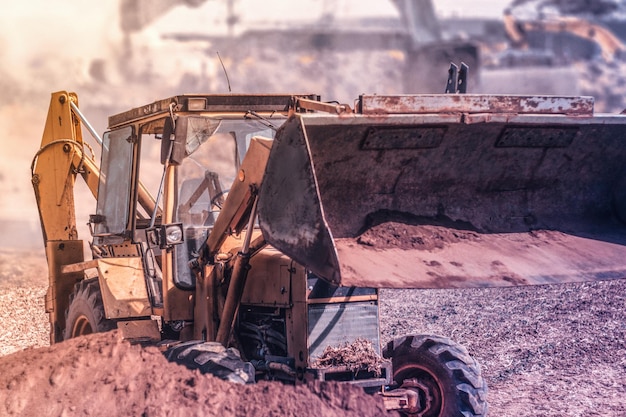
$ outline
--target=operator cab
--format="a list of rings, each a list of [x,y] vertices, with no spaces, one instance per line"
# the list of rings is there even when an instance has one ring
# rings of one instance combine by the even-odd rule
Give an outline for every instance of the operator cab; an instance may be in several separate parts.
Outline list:
[[[203,96],[178,96],[110,117],[109,128],[103,138],[102,170],[96,212],[90,219],[93,241],[92,248],[95,258],[129,256],[142,258],[152,306],[162,307],[162,254],[164,249],[172,250],[172,282],[182,291],[194,290],[195,276],[188,263],[198,257],[200,248],[212,229],[253,137],[274,138],[275,132],[286,120],[290,96],[238,96],[207,95]]]

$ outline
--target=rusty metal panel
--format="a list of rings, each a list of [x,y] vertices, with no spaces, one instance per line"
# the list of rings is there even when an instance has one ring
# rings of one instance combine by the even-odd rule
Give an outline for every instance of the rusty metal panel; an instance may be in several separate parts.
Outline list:
[[[369,127],[366,133],[366,136],[363,142],[362,149],[378,150],[389,149],[408,149],[433,148],[440,145],[446,132],[446,126],[416,126],[411,126]]]
[[[534,114],[560,114],[582,116],[592,116],[594,109],[594,97],[528,96],[457,94],[434,94],[432,95],[398,95],[394,96],[364,95],[360,97],[360,111],[364,114],[392,114],[415,113],[498,113]]]
[[[574,126],[568,127],[561,126],[557,127],[507,126],[502,132],[498,138],[495,145],[497,147],[538,147],[542,148],[561,147],[566,147],[570,145],[578,133],[578,128]]]
[[[596,114],[591,117],[572,115],[546,114],[522,114],[500,113],[483,113],[467,114],[462,114],[462,120],[464,124],[469,124],[498,123],[512,125],[531,125],[535,127],[566,126],[605,125],[624,125],[625,116],[620,114]],[[390,115],[389,117],[407,117],[403,115]]]
[[[468,116],[457,113],[434,113],[420,114],[416,113],[410,114],[382,114],[364,115],[356,113],[351,114],[331,115],[317,113],[317,114],[306,114],[306,123],[307,127],[314,126],[330,126],[340,124],[345,127],[349,126],[384,127],[402,126],[407,127],[412,126],[419,127],[430,126],[434,127],[439,125],[463,123]]]

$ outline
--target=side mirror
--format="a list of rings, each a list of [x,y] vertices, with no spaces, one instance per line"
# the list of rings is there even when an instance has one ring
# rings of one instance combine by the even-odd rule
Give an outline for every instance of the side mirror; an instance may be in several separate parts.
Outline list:
[[[192,154],[215,133],[220,124],[220,120],[215,120],[207,117],[197,116],[178,116],[176,119],[175,128],[171,118],[165,118],[161,148],[161,163],[165,164],[169,155],[171,164],[180,165],[185,157]]]

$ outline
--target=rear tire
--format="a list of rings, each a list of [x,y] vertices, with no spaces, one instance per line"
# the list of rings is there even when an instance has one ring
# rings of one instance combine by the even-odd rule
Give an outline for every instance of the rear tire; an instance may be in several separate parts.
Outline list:
[[[409,416],[432,417],[471,417],[486,416],[488,408],[486,398],[488,389],[486,383],[482,377],[479,364],[472,358],[464,347],[446,338],[435,336],[408,336],[391,341],[384,351],[382,356],[392,359],[394,380],[399,387],[416,391],[420,399],[419,409],[404,413]]]
[[[70,303],[66,313],[66,325],[63,336],[64,340],[89,334],[109,331],[116,327],[115,321],[106,319],[99,283],[97,278],[91,278],[79,282],[74,286],[74,291],[70,296]]]

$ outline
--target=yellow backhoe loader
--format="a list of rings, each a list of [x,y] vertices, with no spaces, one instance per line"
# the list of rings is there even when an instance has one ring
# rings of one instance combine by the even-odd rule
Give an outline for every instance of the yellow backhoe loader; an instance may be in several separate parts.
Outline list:
[[[416,416],[485,416],[487,387],[476,362],[463,347],[442,336],[414,334],[400,337],[380,347],[378,288],[479,288],[611,279],[626,277],[626,145],[626,115],[594,114],[591,97],[513,96],[459,94],[383,96],[363,95],[350,105],[322,102],[317,95],[181,95],[162,100],[109,117],[107,130],[100,140],[80,111],[76,94],[63,91],[52,94],[43,140],[32,165],[32,179],[39,208],[49,270],[46,309],[50,316],[51,342],[116,328],[131,342],[160,345],[169,359],[238,382],[277,380],[296,385],[315,379],[345,381],[382,396],[388,409]],[[319,364],[327,349],[366,340],[386,360],[374,367]],[[76,231],[73,186],[80,174],[96,198],[95,213],[89,217],[91,257],[86,258]],[[81,134],[84,126],[101,142],[101,163],[94,161]]]

